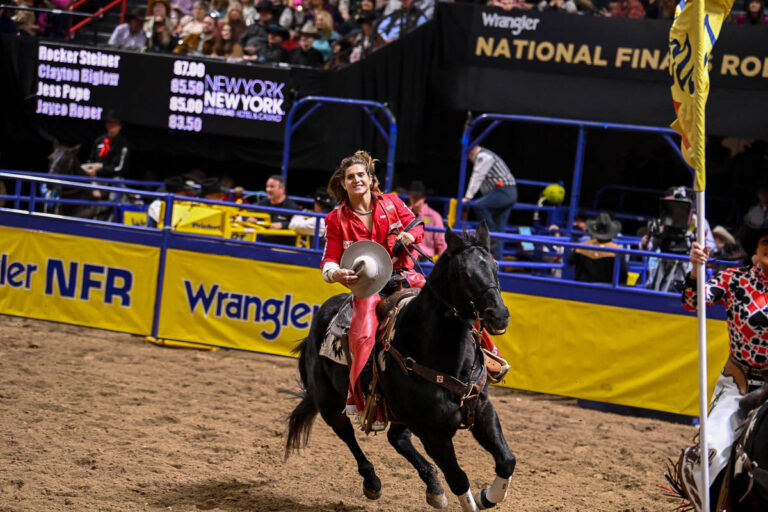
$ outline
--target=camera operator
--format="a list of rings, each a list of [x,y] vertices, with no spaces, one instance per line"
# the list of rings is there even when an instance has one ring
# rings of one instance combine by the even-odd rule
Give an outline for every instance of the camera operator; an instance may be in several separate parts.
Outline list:
[[[668,189],[664,197],[659,200],[659,218],[651,220],[648,224],[648,233],[644,235],[640,243],[640,249],[644,250],[683,255],[688,254],[695,239],[696,225],[697,220],[696,215],[693,211],[693,190],[681,186]],[[655,290],[667,291],[671,288],[675,291],[679,291],[685,279],[685,275],[691,270],[690,262],[652,258],[649,261],[649,286]],[[705,233],[706,247],[714,251],[716,244],[709,225],[705,218]]]

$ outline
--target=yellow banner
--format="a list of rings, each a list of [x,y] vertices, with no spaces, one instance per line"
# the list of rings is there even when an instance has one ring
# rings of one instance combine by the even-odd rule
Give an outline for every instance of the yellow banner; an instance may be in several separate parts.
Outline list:
[[[494,339],[512,367],[504,383],[508,387],[694,416],[698,414],[698,354],[696,317],[638,310],[502,292],[512,318],[507,333]],[[728,338],[726,321],[707,320],[709,394],[728,356]]]
[[[705,120],[705,106],[709,88],[709,75],[707,67],[710,54],[720,32],[724,20],[730,12],[734,0],[682,0],[677,8],[675,20],[670,30],[670,59],[671,91],[673,103],[677,118],[670,126],[682,136],[681,150],[686,162],[696,170],[696,190],[705,191],[705,167],[704,154]]]
[[[284,355],[289,355],[298,342],[308,335],[313,314],[329,297],[349,290],[339,285],[330,285],[324,282],[319,269],[169,249],[167,256],[158,338],[193,341],[221,346]]]
[[[0,313],[68,323],[138,334],[151,334],[159,253],[159,249],[137,245],[76,236],[38,232],[0,226]]]

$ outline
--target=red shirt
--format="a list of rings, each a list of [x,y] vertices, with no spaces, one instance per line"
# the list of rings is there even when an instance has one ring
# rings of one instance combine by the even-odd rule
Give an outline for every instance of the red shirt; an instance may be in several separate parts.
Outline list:
[[[321,263],[321,267],[330,261],[339,264],[344,250],[356,241],[367,240],[376,241],[386,248],[390,255],[394,257],[386,242],[386,238],[391,229],[386,213],[378,195],[373,194],[372,230],[368,230],[363,222],[352,211],[349,205],[345,203],[332,211],[326,216],[326,243]],[[416,218],[413,212],[394,194],[386,195],[392,201],[401,224],[396,231],[400,231]],[[404,252],[395,264],[395,268],[413,268],[413,262]],[[424,233],[423,226],[419,225],[408,231],[419,244],[423,239]],[[343,240],[341,222],[342,216],[347,222],[352,240]]]

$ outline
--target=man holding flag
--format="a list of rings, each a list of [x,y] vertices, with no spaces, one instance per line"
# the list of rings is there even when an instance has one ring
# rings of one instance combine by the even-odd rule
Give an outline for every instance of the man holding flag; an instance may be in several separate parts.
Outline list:
[[[728,461],[737,416],[738,398],[748,387],[748,383],[740,387],[736,370],[730,370],[727,364],[718,381],[709,416],[706,415],[708,394],[706,328],[706,303],[724,302],[729,310],[729,332],[731,336],[731,357],[728,363],[740,370],[742,379],[749,372],[750,362],[746,357],[734,358],[735,354],[743,354],[744,346],[754,342],[754,333],[738,316],[733,320],[731,308],[739,304],[730,288],[721,289],[724,272],[719,274],[705,286],[705,265],[708,252],[704,251],[704,222],[697,223],[697,240],[689,256],[695,267],[687,279],[683,295],[685,307],[698,309],[700,444],[685,450],[671,480],[682,485],[681,489],[698,512],[710,512],[710,487]],[[683,156],[696,173],[695,187],[698,219],[705,219],[705,106],[709,88],[708,65],[709,57],[724,21],[732,8],[733,0],[680,0],[670,34],[670,61],[671,91],[677,119],[671,126],[682,136],[681,148]],[[768,276],[768,252],[766,252],[766,268],[756,265],[756,277],[764,271]],[[707,453],[710,464],[701,464],[700,453]],[[712,440],[708,436],[708,419],[712,420]],[[764,343],[768,348],[768,324],[766,330],[766,341],[757,340],[758,345]],[[733,335],[738,331],[744,335],[740,337]],[[706,299],[696,301],[697,296]],[[768,359],[763,363],[768,367]]]

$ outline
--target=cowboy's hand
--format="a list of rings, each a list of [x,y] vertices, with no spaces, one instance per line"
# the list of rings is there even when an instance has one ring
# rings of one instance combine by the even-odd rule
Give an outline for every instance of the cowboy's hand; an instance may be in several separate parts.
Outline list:
[[[353,270],[340,268],[334,271],[333,276],[334,281],[339,283],[349,288],[349,287],[357,282],[359,278],[358,277]]]
[[[465,197],[460,201],[465,204],[470,202],[472,200],[469,198]]]
[[[407,246],[413,244],[415,241],[415,237],[409,233],[404,231],[400,233],[399,233],[397,237],[397,240],[401,242],[403,245]]]
[[[694,264],[693,268],[691,272],[691,278],[697,278],[698,264],[705,264],[707,261],[709,253],[709,248],[704,246],[703,250],[701,246],[698,242],[693,242],[693,245],[689,254],[689,260]]]

